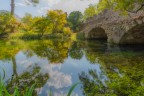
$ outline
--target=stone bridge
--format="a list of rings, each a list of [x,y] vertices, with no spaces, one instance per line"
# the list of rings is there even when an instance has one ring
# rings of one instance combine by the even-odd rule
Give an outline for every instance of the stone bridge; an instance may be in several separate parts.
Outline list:
[[[96,16],[87,19],[86,22],[83,23],[81,28],[81,32],[84,33],[85,38],[88,39],[108,39],[106,40],[110,43],[123,44],[144,44],[144,11],[140,11],[137,13],[128,13],[128,15],[124,16],[125,15],[120,15],[120,13],[111,11],[112,10],[105,10],[105,11],[99,14],[100,15],[94,15]]]

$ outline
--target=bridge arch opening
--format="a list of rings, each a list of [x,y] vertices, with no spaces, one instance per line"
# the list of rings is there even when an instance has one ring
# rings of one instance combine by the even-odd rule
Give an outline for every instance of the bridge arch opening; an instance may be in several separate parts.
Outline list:
[[[120,41],[120,44],[144,44],[144,23],[143,23],[139,25],[137,25],[131,28],[128,32],[124,34]]]
[[[95,39],[102,39],[107,40],[107,34],[106,34],[104,29],[100,27],[95,27],[97,28],[93,28],[88,34],[88,38],[86,38],[91,40],[92,38],[92,40]]]

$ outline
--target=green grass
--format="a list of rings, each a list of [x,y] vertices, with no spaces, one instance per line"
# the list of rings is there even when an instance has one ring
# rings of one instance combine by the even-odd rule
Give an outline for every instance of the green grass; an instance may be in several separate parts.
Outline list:
[[[34,89],[36,84],[33,84],[29,89],[28,86],[24,92],[24,94],[20,94],[22,93],[20,92],[18,87],[16,87],[14,88],[14,92],[13,93],[9,93],[9,92],[6,87],[4,82],[3,81],[2,79],[0,82],[0,96],[33,96]]]
[[[0,76],[0,96],[33,96],[34,91],[36,84],[34,84],[29,88],[27,87],[25,91],[24,90],[23,94],[20,92],[18,87],[17,86],[14,88],[14,92],[13,93],[9,93],[9,92],[6,87],[4,82],[3,81],[3,80]],[[77,86],[78,85],[81,83],[77,83],[73,85],[69,90],[67,96],[71,96],[72,94],[72,93]],[[52,96],[52,92],[50,89],[49,96]]]
[[[49,34],[44,34],[42,37],[40,34],[33,32],[29,31],[31,32],[25,32],[21,31],[19,32],[13,33],[9,35],[8,39],[12,40],[10,39],[16,39],[29,40],[34,40],[47,39],[59,39],[57,38],[62,39],[69,39],[67,38],[71,39],[71,36],[68,36],[61,33]]]
[[[3,74],[4,72],[3,78],[1,75],[0,78],[0,96],[33,96],[33,94],[36,84],[33,84],[29,89],[28,86],[24,92],[23,93],[25,94],[23,94],[20,92],[18,87],[16,85],[13,92],[14,93],[9,93],[9,91],[7,89],[4,81],[5,77],[5,71],[2,67]]]

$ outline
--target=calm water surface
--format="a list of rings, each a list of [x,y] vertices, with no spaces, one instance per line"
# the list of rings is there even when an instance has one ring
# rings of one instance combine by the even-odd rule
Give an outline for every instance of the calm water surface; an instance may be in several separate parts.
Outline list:
[[[10,41],[0,41],[0,72],[1,76],[4,76],[3,68],[5,71],[5,78],[4,80],[8,89],[12,91],[13,86],[18,86],[21,90],[25,89],[25,86],[31,86],[35,82],[37,83],[35,95],[42,96],[47,96],[51,90],[52,94],[53,92],[53,96],[65,96],[73,84],[79,82],[83,83],[77,86],[73,92],[73,96],[96,96],[94,95],[102,96],[99,94],[112,94],[110,93],[117,94],[114,96],[127,96],[130,94],[135,94],[132,92],[139,90],[140,95],[137,96],[143,96],[142,94],[143,90],[139,88],[144,88],[144,48],[142,45],[128,46],[127,47],[111,46],[106,43],[106,41],[74,41],[66,40],[68,41],[58,40],[44,40],[22,41],[12,40]]]

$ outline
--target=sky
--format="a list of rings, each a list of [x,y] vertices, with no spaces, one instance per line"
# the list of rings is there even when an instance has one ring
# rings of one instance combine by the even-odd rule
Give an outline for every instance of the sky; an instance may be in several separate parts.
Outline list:
[[[87,8],[89,4],[93,4],[98,2],[98,0],[40,0],[39,4],[37,6],[33,6],[28,0],[15,0],[15,14],[16,14],[21,17],[23,17],[25,13],[30,13],[34,16],[40,16],[45,14],[47,10],[54,9],[59,9],[63,10],[63,11],[68,13],[68,14],[73,11],[79,11],[84,12],[85,8]],[[10,12],[10,1],[12,0],[0,0],[0,10],[9,10]],[[25,4],[27,3],[30,5]]]

